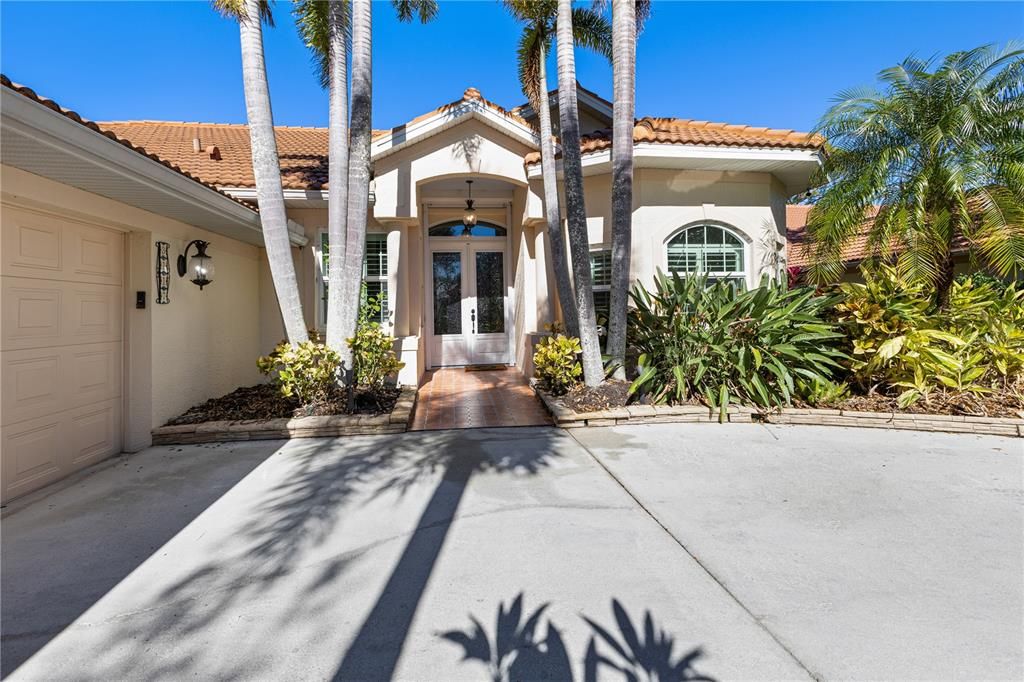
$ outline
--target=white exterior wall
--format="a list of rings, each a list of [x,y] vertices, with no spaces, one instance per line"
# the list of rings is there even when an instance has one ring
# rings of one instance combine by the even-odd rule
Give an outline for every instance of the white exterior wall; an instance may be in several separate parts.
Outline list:
[[[4,202],[25,202],[127,233],[125,280],[125,450],[133,451],[149,445],[149,430],[193,405],[242,386],[262,381],[255,364],[260,351],[260,287],[259,260],[262,249],[10,167],[2,166],[2,182]],[[202,290],[175,272],[176,257],[193,238],[210,241],[209,253],[216,268],[214,281]],[[156,241],[168,241],[171,271],[169,304],[156,304]],[[146,309],[135,309],[136,291],[146,292]]]
[[[699,171],[681,171],[641,168],[636,171],[634,197],[632,270],[634,280],[651,283],[657,268],[667,270],[667,242],[684,227],[704,223],[726,226],[743,238],[746,245],[747,286],[756,286],[762,274],[776,275],[778,269],[773,257],[780,252],[784,254],[785,225],[777,217],[776,205],[785,201],[780,184],[768,173],[734,173]],[[605,237],[610,244],[610,224]]]
[[[523,185],[527,184],[523,158],[531,149],[476,119],[469,119],[406,148],[374,161],[376,202],[373,214],[382,221],[388,218],[415,218],[420,216],[418,189],[421,184],[441,178],[478,176],[491,177]]]

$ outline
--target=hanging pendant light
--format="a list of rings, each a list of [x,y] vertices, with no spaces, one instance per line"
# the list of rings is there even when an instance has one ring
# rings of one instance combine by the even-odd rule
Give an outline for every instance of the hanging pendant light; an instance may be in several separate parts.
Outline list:
[[[466,206],[462,220],[464,227],[463,235],[469,235],[477,222],[477,216],[471,193],[473,180],[466,180],[467,186],[467,195]]]

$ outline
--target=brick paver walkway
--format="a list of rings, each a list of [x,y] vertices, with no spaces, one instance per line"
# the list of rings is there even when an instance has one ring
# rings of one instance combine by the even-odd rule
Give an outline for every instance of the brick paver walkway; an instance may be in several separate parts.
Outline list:
[[[516,369],[471,371],[460,368],[446,368],[429,372],[424,384],[420,386],[412,430],[541,425],[551,424],[550,418],[523,376]]]

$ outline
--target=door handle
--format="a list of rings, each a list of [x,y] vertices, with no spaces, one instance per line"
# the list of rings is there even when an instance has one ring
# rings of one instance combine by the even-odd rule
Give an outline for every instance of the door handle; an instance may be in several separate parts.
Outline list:
[[[475,336],[476,332],[476,313],[475,309],[471,309],[472,332]]]

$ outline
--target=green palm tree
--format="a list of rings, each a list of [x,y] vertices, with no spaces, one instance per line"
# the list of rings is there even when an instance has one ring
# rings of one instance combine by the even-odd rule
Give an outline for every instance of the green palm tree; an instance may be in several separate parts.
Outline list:
[[[371,0],[351,0],[351,38],[352,46],[351,107],[348,178],[349,185],[347,211],[345,259],[343,269],[341,323],[341,338],[348,339],[355,336],[362,291],[362,277],[369,203],[370,161],[372,102],[372,23]],[[436,0],[392,0],[401,21],[411,21],[415,13],[425,23],[437,14]],[[355,378],[351,346],[345,343],[341,352],[341,359],[347,375],[346,382],[351,389],[354,385]],[[350,406],[354,399],[354,392],[349,391]]]
[[[1000,50],[989,45],[949,55],[936,66],[932,61],[911,58],[878,74],[885,90],[856,90],[842,93],[816,129],[828,139],[816,203],[807,220],[814,258],[808,275],[816,282],[835,281],[843,271],[842,248],[853,237],[866,234],[872,252],[895,261],[901,274],[911,281],[925,282],[934,288],[937,302],[945,304],[953,278],[953,250],[960,242],[967,247],[973,256],[1004,277],[1024,268],[1024,50],[1012,45]]]
[[[368,214],[372,104],[372,9],[370,0],[302,0],[296,4],[295,13],[301,35],[313,54],[322,85],[329,89],[330,109],[329,132],[328,238],[329,242],[328,283],[327,344],[339,352],[345,371],[345,381],[351,386],[354,379],[352,352],[347,340],[354,336],[361,302],[362,275]],[[392,4],[401,21],[412,21],[415,16],[425,23],[437,15],[437,0],[393,0]],[[352,53],[351,78],[351,113],[347,107],[347,49],[350,42]]]
[[[333,313],[340,317],[339,333],[341,339],[354,338],[362,289],[361,284],[365,246],[369,191],[372,100],[372,21],[371,0],[351,0],[352,69],[348,180],[349,184],[346,223],[345,256],[342,269],[341,306],[337,311],[328,310],[328,317]],[[344,343],[339,351],[346,376],[345,382],[350,388],[354,386],[355,376],[352,350],[348,343]],[[355,395],[350,391],[350,400]]]
[[[557,0],[504,0],[504,5],[512,16],[523,25],[517,56],[520,84],[538,118],[546,222],[550,241],[557,293],[568,333],[572,336],[579,336],[578,314],[573,292],[560,216],[554,147],[548,98],[546,58],[554,35],[557,11]],[[610,58],[611,32],[610,26],[598,12],[587,8],[574,8],[573,29],[576,45],[592,49]]]
[[[589,251],[589,241],[585,209],[575,71],[573,17],[572,0],[558,0],[556,23],[556,49],[558,68],[558,97],[567,223],[578,320],[585,386],[596,387],[602,383],[604,376],[592,291]]]
[[[342,314],[330,314],[344,309],[343,292],[343,269],[345,260],[349,149],[347,56],[349,36],[349,3],[345,0],[300,0],[292,7],[300,34],[307,46],[311,49],[321,83],[329,91],[328,167],[328,297],[326,327],[326,344],[339,353],[343,353],[348,345],[342,322],[344,318]]]
[[[291,252],[284,199],[263,48],[262,24],[274,25],[268,0],[214,0],[213,5],[219,12],[237,21],[239,25],[244,89],[253,167],[265,249],[288,341],[293,344],[305,342],[308,338]]]
[[[636,42],[638,32],[650,11],[650,0],[612,0],[613,56],[613,125],[611,158],[612,162],[612,208],[611,279],[607,343],[606,350],[614,367],[614,377],[625,380],[625,364],[627,317],[629,299],[632,225],[633,141],[635,104]]]

